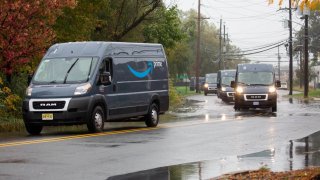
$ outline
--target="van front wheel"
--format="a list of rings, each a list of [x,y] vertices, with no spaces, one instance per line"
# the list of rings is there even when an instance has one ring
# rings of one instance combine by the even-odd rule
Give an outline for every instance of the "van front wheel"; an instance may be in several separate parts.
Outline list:
[[[148,127],[156,127],[159,121],[159,109],[158,107],[154,102],[149,108],[148,114],[145,117],[145,123],[147,126]]]
[[[272,112],[277,112],[277,105],[276,103],[273,107],[272,105]]]
[[[26,123],[25,122],[25,126],[27,131],[30,135],[39,135],[41,132],[43,128],[43,126],[41,125],[34,125]]]
[[[103,109],[99,106],[95,107],[92,113],[90,118],[87,123],[87,127],[89,131],[94,133],[97,132],[102,132],[104,128],[104,113]]]

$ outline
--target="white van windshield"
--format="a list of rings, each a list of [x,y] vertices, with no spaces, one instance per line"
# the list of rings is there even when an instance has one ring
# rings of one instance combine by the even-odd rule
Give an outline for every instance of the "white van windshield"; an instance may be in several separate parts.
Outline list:
[[[249,85],[269,85],[273,84],[273,73],[271,72],[242,72],[238,74],[238,83]]]
[[[97,63],[98,58],[92,57],[82,57],[78,58],[74,57],[72,58],[64,58],[46,59],[41,62],[33,79],[33,83],[38,84],[47,84],[58,83],[62,84],[73,83],[80,83],[87,82],[92,74]]]

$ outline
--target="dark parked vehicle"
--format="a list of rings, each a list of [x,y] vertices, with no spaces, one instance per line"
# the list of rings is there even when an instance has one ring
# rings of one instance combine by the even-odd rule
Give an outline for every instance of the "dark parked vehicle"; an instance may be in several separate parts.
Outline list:
[[[220,70],[218,71],[217,80],[217,94],[218,98],[222,99],[222,101],[226,102],[230,102],[234,101],[234,90],[231,86],[230,88],[231,81],[233,81],[235,80],[236,70]]]
[[[205,79],[204,87],[203,88],[204,94],[206,97],[206,95],[211,93],[212,94],[216,94],[217,92],[217,73],[209,73],[211,74],[206,74]]]
[[[280,81],[275,81],[275,75],[273,66],[270,64],[238,64],[237,68],[235,81],[231,81],[231,87],[235,88],[235,96],[234,94],[235,102],[234,108],[237,112],[242,109],[257,108],[272,108],[272,112],[277,112],[277,96],[276,87],[280,87]]]
[[[112,42],[74,42],[68,43],[56,44],[49,48],[42,60],[29,85],[26,92],[26,97],[23,102],[23,117],[26,128],[29,133],[34,135],[39,134],[44,126],[65,125],[86,124],[90,132],[99,132],[103,130],[105,121],[116,121],[136,117],[135,119],[144,121],[148,127],[156,127],[159,121],[159,114],[163,113],[168,110],[169,103],[168,86],[168,77],[167,62],[164,50],[161,44],[130,43]]]
[[[191,77],[190,81],[189,86],[190,91],[192,91],[196,90],[196,77]],[[203,90],[204,80],[205,82],[205,77],[199,77],[199,86],[200,90]]]

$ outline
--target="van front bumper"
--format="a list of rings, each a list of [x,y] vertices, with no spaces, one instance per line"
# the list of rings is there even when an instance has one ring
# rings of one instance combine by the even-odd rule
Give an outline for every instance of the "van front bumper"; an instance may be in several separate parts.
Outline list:
[[[262,100],[256,99],[258,100],[252,100],[245,99],[243,94],[239,95],[240,94],[235,94],[235,107],[238,108],[269,108],[275,106],[277,102],[277,94],[275,93],[269,93],[267,98],[266,100]]]
[[[22,111],[23,109],[23,119],[26,124],[36,124],[46,126],[70,125],[72,125],[85,124],[90,114],[89,106],[90,102],[90,97],[78,97],[76,98],[71,98],[70,101],[64,111],[54,110],[48,110],[44,109],[40,110],[38,109],[34,111],[34,109],[29,107],[30,103],[29,104],[30,99],[25,99],[23,102]],[[46,120],[43,119],[43,115],[48,115],[53,118]],[[29,109],[33,109],[32,111]],[[54,101],[54,99],[51,100]]]
[[[220,97],[223,101],[232,102],[234,101],[234,92],[219,91],[219,95]]]

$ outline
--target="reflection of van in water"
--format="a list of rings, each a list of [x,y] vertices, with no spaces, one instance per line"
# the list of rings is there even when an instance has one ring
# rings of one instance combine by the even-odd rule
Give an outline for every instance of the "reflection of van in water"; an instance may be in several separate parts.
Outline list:
[[[217,80],[218,80],[217,89],[217,94],[218,98],[219,98],[225,102],[230,102],[234,101],[234,90],[231,86],[230,88],[231,81],[234,81],[235,79],[236,70],[219,70]]]
[[[235,81],[231,81],[231,86],[235,88],[235,103],[234,107],[236,111],[241,109],[258,108],[272,108],[272,112],[277,111],[277,97],[276,86],[279,87],[280,85],[280,81],[275,81],[274,67],[270,64],[238,64],[237,68]]]
[[[136,117],[137,120],[143,120],[148,127],[152,127],[157,126],[159,119],[159,114],[163,113],[168,110],[169,103],[168,88],[168,76],[166,56],[162,45],[158,44],[128,43],[102,42],[74,42],[53,45],[47,52],[43,58],[29,86],[26,91],[27,95],[23,103],[23,117],[27,131],[31,134],[39,134],[43,126],[64,125],[87,124],[88,129],[92,132],[98,132],[103,130],[104,126],[104,121],[116,121]]]

